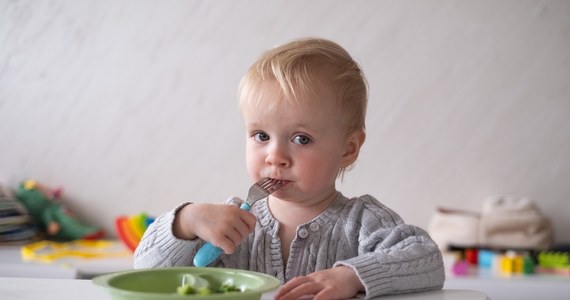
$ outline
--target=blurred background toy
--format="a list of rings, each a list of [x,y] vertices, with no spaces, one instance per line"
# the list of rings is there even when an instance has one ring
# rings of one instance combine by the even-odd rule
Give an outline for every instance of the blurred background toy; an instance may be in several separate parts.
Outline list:
[[[132,251],[134,252],[140,241],[144,233],[148,227],[155,219],[150,217],[144,213],[139,214],[131,216],[121,216],[116,218],[115,225],[117,233],[122,242]]]
[[[539,252],[537,256],[538,266],[537,270],[539,273],[554,274],[570,276],[570,251],[566,250],[556,250],[544,251]]]
[[[35,224],[42,233],[46,234],[48,239],[63,241],[68,241],[82,239],[97,239],[102,238],[104,234],[102,230],[96,227],[86,225],[80,221],[68,207],[59,201],[62,191],[61,189],[50,189],[38,184],[35,180],[28,179],[21,184],[15,195],[17,200],[23,204],[31,218],[32,223]]]

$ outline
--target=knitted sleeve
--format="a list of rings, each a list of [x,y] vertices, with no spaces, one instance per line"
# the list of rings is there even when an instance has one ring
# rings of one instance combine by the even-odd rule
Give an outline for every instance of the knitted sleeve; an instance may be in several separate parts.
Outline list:
[[[177,239],[172,232],[172,226],[175,214],[177,210],[188,203],[184,203],[175,209],[159,216],[146,230],[134,254],[134,269],[179,266],[190,266],[193,264],[192,260],[197,250],[204,243],[202,239],[188,240]]]
[[[353,228],[359,234],[359,256],[337,262],[334,266],[341,265],[349,266],[354,269],[365,287],[367,299],[383,295],[425,291],[443,288],[445,277],[441,251],[425,231],[418,227],[404,224],[400,216],[370,196],[366,195],[361,197],[359,203],[352,206],[346,218],[354,218],[352,224],[358,224],[359,228]]]

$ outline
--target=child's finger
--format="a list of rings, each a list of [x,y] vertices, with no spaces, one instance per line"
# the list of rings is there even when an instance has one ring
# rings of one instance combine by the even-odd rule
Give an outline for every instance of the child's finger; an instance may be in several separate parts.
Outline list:
[[[314,295],[318,293],[322,288],[307,276],[300,276],[295,278],[294,278],[285,284],[279,291],[275,298],[277,300],[299,299],[303,296]]]
[[[256,221],[256,217],[252,214],[248,212],[244,211],[244,213],[240,215],[241,219],[246,226],[246,228],[242,231],[241,229],[240,232],[248,234],[254,230],[255,228]]]

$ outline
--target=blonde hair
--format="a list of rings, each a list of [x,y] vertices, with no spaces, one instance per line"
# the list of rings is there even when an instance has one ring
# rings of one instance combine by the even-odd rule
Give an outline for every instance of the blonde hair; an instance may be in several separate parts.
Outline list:
[[[314,38],[305,38],[296,40],[266,51],[249,69],[242,79],[239,86],[238,95],[241,108],[246,104],[259,105],[263,98],[262,85],[268,83],[277,83],[283,96],[286,101],[298,102],[303,95],[317,95],[320,88],[331,88],[336,95],[337,107],[347,127],[347,135],[356,131],[365,129],[365,120],[368,92],[366,79],[359,65],[343,47],[329,40]],[[277,99],[275,96],[269,99]],[[262,103],[267,105],[272,103]]]

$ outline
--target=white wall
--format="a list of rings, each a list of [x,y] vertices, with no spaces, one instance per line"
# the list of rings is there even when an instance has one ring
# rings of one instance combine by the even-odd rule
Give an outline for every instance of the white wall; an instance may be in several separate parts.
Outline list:
[[[359,162],[338,187],[347,195],[371,193],[400,213],[410,223],[426,227],[436,205],[479,210],[484,199],[493,194],[531,197],[554,222],[558,242],[570,242],[570,41],[570,1],[262,1],[0,1],[0,176],[12,186],[28,176],[48,185],[64,187],[66,197],[87,222],[102,226],[113,234],[113,221],[117,215],[144,212],[159,214],[186,200],[220,202],[232,195],[245,196],[249,184],[244,165],[244,135],[235,95],[240,76],[261,52],[273,46],[304,35],[330,38],[345,46],[362,65],[368,77],[371,91],[368,119],[368,137]]]

